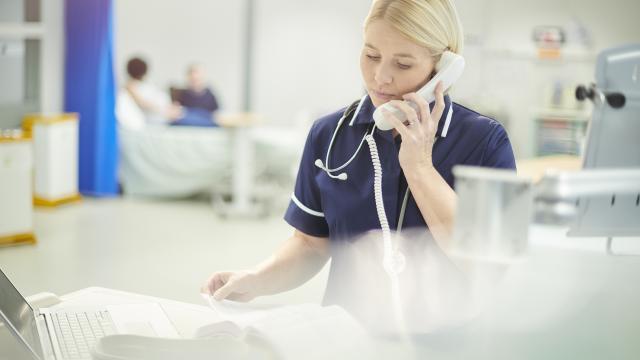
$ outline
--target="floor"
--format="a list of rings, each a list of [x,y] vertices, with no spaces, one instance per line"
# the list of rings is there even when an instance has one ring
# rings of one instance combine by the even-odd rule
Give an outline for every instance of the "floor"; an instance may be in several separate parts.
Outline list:
[[[80,203],[53,209],[36,209],[34,220],[37,245],[0,248],[0,267],[24,295],[28,295],[43,291],[49,291],[60,295],[89,286],[100,286],[200,304],[204,303],[198,289],[213,271],[243,269],[254,265],[270,255],[292,233],[292,228],[279,216],[256,219],[222,219],[216,215],[208,201],[168,201],[136,200],[127,198],[97,199],[86,198]],[[283,303],[317,302],[321,300],[328,271],[326,266],[322,272],[302,287],[279,295],[257,299],[258,302]]]

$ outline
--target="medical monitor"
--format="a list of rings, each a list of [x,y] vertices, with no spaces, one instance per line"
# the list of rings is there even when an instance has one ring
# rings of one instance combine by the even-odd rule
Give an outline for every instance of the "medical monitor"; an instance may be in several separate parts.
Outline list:
[[[640,44],[636,44],[604,51],[598,56],[596,68],[596,82],[589,95],[595,104],[588,132],[583,165],[584,169],[640,168]],[[577,217],[569,231],[569,236],[600,236],[613,237],[640,236],[640,192],[636,194],[617,194],[613,189],[609,195],[582,197],[577,200]]]

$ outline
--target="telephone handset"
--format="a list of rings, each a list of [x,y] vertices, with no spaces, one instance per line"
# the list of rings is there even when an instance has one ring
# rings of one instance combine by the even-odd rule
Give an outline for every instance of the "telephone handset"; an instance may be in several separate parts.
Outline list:
[[[443,85],[443,91],[448,90],[458,79],[461,76],[465,66],[465,61],[462,56],[446,50],[442,55],[440,60],[436,66],[436,75],[423,87],[417,91],[417,95],[421,96],[429,103],[435,100],[435,96],[434,92],[438,82],[442,81]],[[403,122],[407,121],[404,113],[391,105],[387,103],[382,105],[376,109],[373,115],[377,128],[384,131],[390,130],[394,127],[384,119],[381,109],[386,109],[392,113]],[[408,104],[418,111],[417,105],[412,102],[408,101]]]

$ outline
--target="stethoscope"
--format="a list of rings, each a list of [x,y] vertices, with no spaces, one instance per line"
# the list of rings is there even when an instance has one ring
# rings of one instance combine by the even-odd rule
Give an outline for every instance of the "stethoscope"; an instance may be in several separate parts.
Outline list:
[[[368,95],[364,95],[359,102],[354,103],[346,109],[339,121],[338,121],[336,129],[334,131],[328,147],[324,164],[321,159],[316,159],[315,165],[326,173],[330,178],[343,181],[347,180],[348,176],[346,172],[343,172],[337,175],[333,175],[332,173],[340,171],[348,166],[356,157],[365,141],[366,135],[372,135],[376,128],[375,124],[371,129],[367,129],[367,130],[354,154],[342,165],[336,168],[329,168],[329,159],[335,139],[342,125],[345,121],[349,113],[357,103],[357,106],[351,119],[351,123],[356,119],[361,109],[364,102]]]
[[[404,256],[397,247],[395,250],[391,244],[391,234],[382,199],[382,169],[378,154],[377,147],[373,135],[377,127],[375,124],[369,129],[365,133],[356,150],[350,158],[342,165],[335,168],[329,168],[329,159],[332,148],[338,133],[356,102],[347,108],[338,122],[330,141],[325,158],[324,164],[321,159],[316,159],[314,165],[326,173],[330,178],[342,181],[347,180],[348,176],[346,172],[342,172],[337,175],[331,174],[343,170],[356,158],[366,140],[368,144],[371,154],[372,163],[374,168],[374,193],[377,211],[382,230],[384,243],[384,256],[383,265],[388,274],[393,278],[403,271],[406,261]],[[401,233],[410,191],[409,187],[407,187],[400,212],[396,234]],[[351,124],[356,119],[367,96],[366,94],[359,102],[351,118]]]
[[[365,133],[357,148],[351,157],[341,166],[334,168],[329,168],[329,158],[337,135],[348,116],[355,106],[357,106],[349,122],[353,123],[359,114],[363,104],[368,95],[362,97],[360,101],[355,102],[346,109],[339,120],[331,138],[327,151],[324,162],[319,158],[315,160],[315,166],[324,171],[330,178],[343,181],[347,181],[348,177],[347,172],[342,172],[337,175],[331,174],[340,171],[347,167],[357,156],[366,140],[368,135],[372,136],[377,128],[375,124],[369,129]],[[410,192],[409,188],[407,188],[403,201],[398,222],[397,232],[401,232],[404,219],[404,216]],[[436,142],[440,138],[436,136]]]

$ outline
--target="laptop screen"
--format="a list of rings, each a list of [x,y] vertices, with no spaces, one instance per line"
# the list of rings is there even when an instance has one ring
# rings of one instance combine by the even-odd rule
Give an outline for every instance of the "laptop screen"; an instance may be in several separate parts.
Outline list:
[[[0,311],[4,316],[0,318],[0,321],[8,321],[32,350],[42,358],[42,350],[35,317],[34,311],[24,298],[13,285],[0,269]]]

